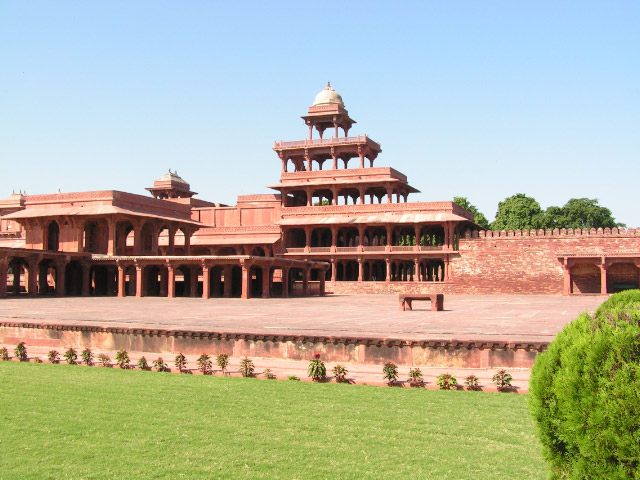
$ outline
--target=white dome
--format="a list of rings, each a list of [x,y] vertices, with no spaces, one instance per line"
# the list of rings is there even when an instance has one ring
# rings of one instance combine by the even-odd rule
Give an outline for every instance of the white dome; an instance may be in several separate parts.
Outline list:
[[[315,98],[312,106],[332,104],[337,104],[344,107],[344,104],[341,95],[336,92],[331,86],[329,81],[327,85],[320,93],[317,94]]]

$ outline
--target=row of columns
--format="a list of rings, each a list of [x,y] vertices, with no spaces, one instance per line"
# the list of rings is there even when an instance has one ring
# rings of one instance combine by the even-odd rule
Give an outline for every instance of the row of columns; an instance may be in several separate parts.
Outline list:
[[[374,204],[374,197],[378,199],[378,203],[383,203],[382,200],[385,195],[378,195],[371,193],[367,194],[366,192],[370,187],[349,188],[348,190],[357,190],[358,194],[357,197],[346,193],[342,194],[345,198],[345,206],[347,203],[347,198],[350,197],[354,199],[354,204],[360,205],[365,204],[366,196],[369,195],[370,204]],[[389,186],[386,189],[387,204],[396,203],[407,203],[409,192],[407,191],[399,191]],[[328,199],[331,205],[338,205],[338,199],[341,195],[339,194],[344,190],[337,187],[332,187],[329,189],[331,192],[331,198]],[[315,188],[308,187],[303,189],[306,196],[306,206],[313,206],[312,204],[313,194],[319,190]],[[287,192],[283,191],[283,198],[287,199]],[[396,196],[395,203],[393,200],[394,193]]]
[[[444,268],[432,270],[431,272],[427,271],[423,275],[421,267],[422,259],[417,258],[413,259],[413,273],[412,277],[414,282],[424,282],[431,276],[432,279],[438,279],[432,281],[442,281],[447,282],[452,279],[451,265],[447,256],[443,260]],[[397,273],[402,263],[408,263],[410,262],[399,260],[394,260],[388,257],[385,260],[385,282],[398,281],[409,281],[408,278],[403,280],[392,280],[392,267],[394,265]],[[364,268],[368,263],[370,272],[375,260],[369,260],[359,257],[356,259],[358,266],[358,282],[364,282]],[[331,269],[331,282],[337,282],[337,269],[339,262],[344,261],[344,262],[353,261],[353,259],[330,259]],[[434,268],[434,266],[425,265],[425,268]]]
[[[202,268],[203,285],[202,298],[211,298],[211,269],[222,266],[221,276],[213,276],[213,291],[218,291],[220,282],[223,278],[223,297],[232,297],[232,269],[238,265],[241,269],[241,298],[246,299],[251,298],[251,267],[255,265],[261,269],[262,279],[262,298],[269,298],[273,281],[272,268],[282,269],[282,297],[289,297],[289,281],[290,271],[295,267],[274,265],[270,263],[255,263],[241,260],[239,265],[227,264],[222,265],[206,263],[185,265],[189,269],[190,281],[190,297],[196,297],[199,272]],[[147,267],[167,267],[160,272],[162,277],[161,288],[163,290],[166,280],[166,292],[161,289],[161,296],[176,297],[176,270],[182,267],[169,263],[163,265],[140,263],[134,263],[136,273],[135,296],[140,297],[145,296],[147,276],[143,270]],[[117,275],[118,297],[125,297],[125,291],[126,269],[129,265],[117,262]],[[309,295],[309,284],[312,267],[301,268],[303,273],[302,290],[303,297]],[[323,271],[319,274],[319,296],[325,296],[325,269],[320,269]]]
[[[563,295],[570,295],[572,292],[572,288],[571,267],[568,263],[568,259],[564,258],[562,265],[563,273]],[[600,294],[604,295],[608,294],[608,280],[607,273],[608,269],[611,265],[606,262],[604,258],[598,265],[600,272]],[[633,262],[638,270],[638,277],[640,283],[640,262]]]
[[[444,232],[443,250],[454,250],[455,230],[456,226],[454,222],[444,222],[443,226]],[[336,252],[337,246],[337,237],[341,226],[337,225],[330,225],[331,235],[331,241],[330,252]],[[303,227],[305,234],[305,253],[311,252],[311,238],[313,230],[318,227],[308,226]],[[364,236],[367,225],[363,224],[359,224],[355,227],[358,231],[358,240],[357,251],[364,251],[364,246],[362,240]],[[392,251],[392,246],[389,241],[392,237],[396,224],[386,224],[385,226],[387,239],[385,247],[385,251]],[[414,227],[415,236],[417,240],[412,250],[420,251],[419,239],[424,225],[417,223]],[[287,232],[285,230],[285,240]]]
[[[322,165],[327,157],[316,158],[310,153],[308,148],[304,148],[303,159],[297,157],[297,161],[288,156],[282,151],[278,152],[282,163],[282,173],[287,173],[287,162],[291,159],[297,171],[312,171],[314,159],[318,164],[318,170],[322,170]],[[378,154],[370,150],[367,146],[357,145],[357,157],[359,158],[359,164],[358,168],[365,169],[365,158],[369,158],[371,169]],[[344,169],[347,169],[349,160],[355,156],[351,155],[339,154],[334,146],[330,150],[330,155],[332,162],[332,170],[338,170],[338,160],[341,158],[344,164]],[[352,154],[356,152],[348,152]]]

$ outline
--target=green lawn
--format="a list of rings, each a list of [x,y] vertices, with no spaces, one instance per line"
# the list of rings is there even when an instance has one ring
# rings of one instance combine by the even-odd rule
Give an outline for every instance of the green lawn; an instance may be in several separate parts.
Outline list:
[[[418,478],[546,478],[546,470],[528,413],[525,395],[453,391],[438,391],[182,375],[77,366],[0,362],[0,479],[47,478],[262,478],[311,479]]]

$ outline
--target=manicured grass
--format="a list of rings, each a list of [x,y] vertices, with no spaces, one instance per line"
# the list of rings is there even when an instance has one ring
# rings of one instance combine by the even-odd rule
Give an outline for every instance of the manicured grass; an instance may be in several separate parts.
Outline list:
[[[546,470],[528,413],[525,395],[453,391],[438,391],[182,375],[77,366],[0,362],[0,478],[219,478],[352,479],[375,478],[545,478]]]

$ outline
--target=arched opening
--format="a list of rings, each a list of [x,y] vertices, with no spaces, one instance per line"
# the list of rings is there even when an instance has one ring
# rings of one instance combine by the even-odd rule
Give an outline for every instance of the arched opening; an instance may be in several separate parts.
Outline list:
[[[249,271],[250,279],[250,293],[252,298],[257,298],[262,295],[263,281],[263,272],[262,267],[258,266],[252,266]]]
[[[175,295],[178,297],[189,297],[191,290],[191,271],[189,266],[182,265],[175,269]]]
[[[79,262],[74,260],[68,263],[65,268],[65,294],[68,296],[80,296],[82,293],[83,280],[82,267]]]
[[[51,221],[47,228],[47,240],[46,249],[52,251],[59,251],[59,237],[60,231],[58,223],[55,221]]]
[[[133,252],[133,225],[128,221],[121,221],[116,223],[115,238],[115,251],[117,255],[131,255]]]
[[[237,266],[233,266],[231,270],[231,296],[233,297],[240,298],[242,293],[242,271],[241,267]]]
[[[110,277],[110,273],[107,267],[100,265],[91,266],[90,275],[92,290],[93,295],[98,296],[106,296],[112,294],[111,289],[109,278]]]
[[[15,257],[9,262],[8,269],[8,275],[11,276],[11,282],[8,284],[7,291],[13,293],[11,294],[17,296],[27,291],[27,280],[28,276],[27,269],[27,263],[23,258]]]
[[[135,266],[128,266],[125,270],[125,288],[126,296],[135,296],[136,292],[137,280],[137,272]]]
[[[601,293],[601,279],[599,266],[592,264],[584,264],[578,264],[572,267],[571,268],[572,292],[575,293]]]
[[[270,288],[270,296],[275,297],[282,297],[283,291],[283,269],[280,267],[271,267],[270,272],[271,283]]]
[[[251,253],[252,256],[258,256],[265,257],[266,255],[265,250],[261,247],[254,247]]]
[[[161,286],[161,281],[160,276],[161,272],[159,267],[155,266],[149,266],[145,268],[144,274],[146,277],[146,287],[145,296],[160,296]]]

